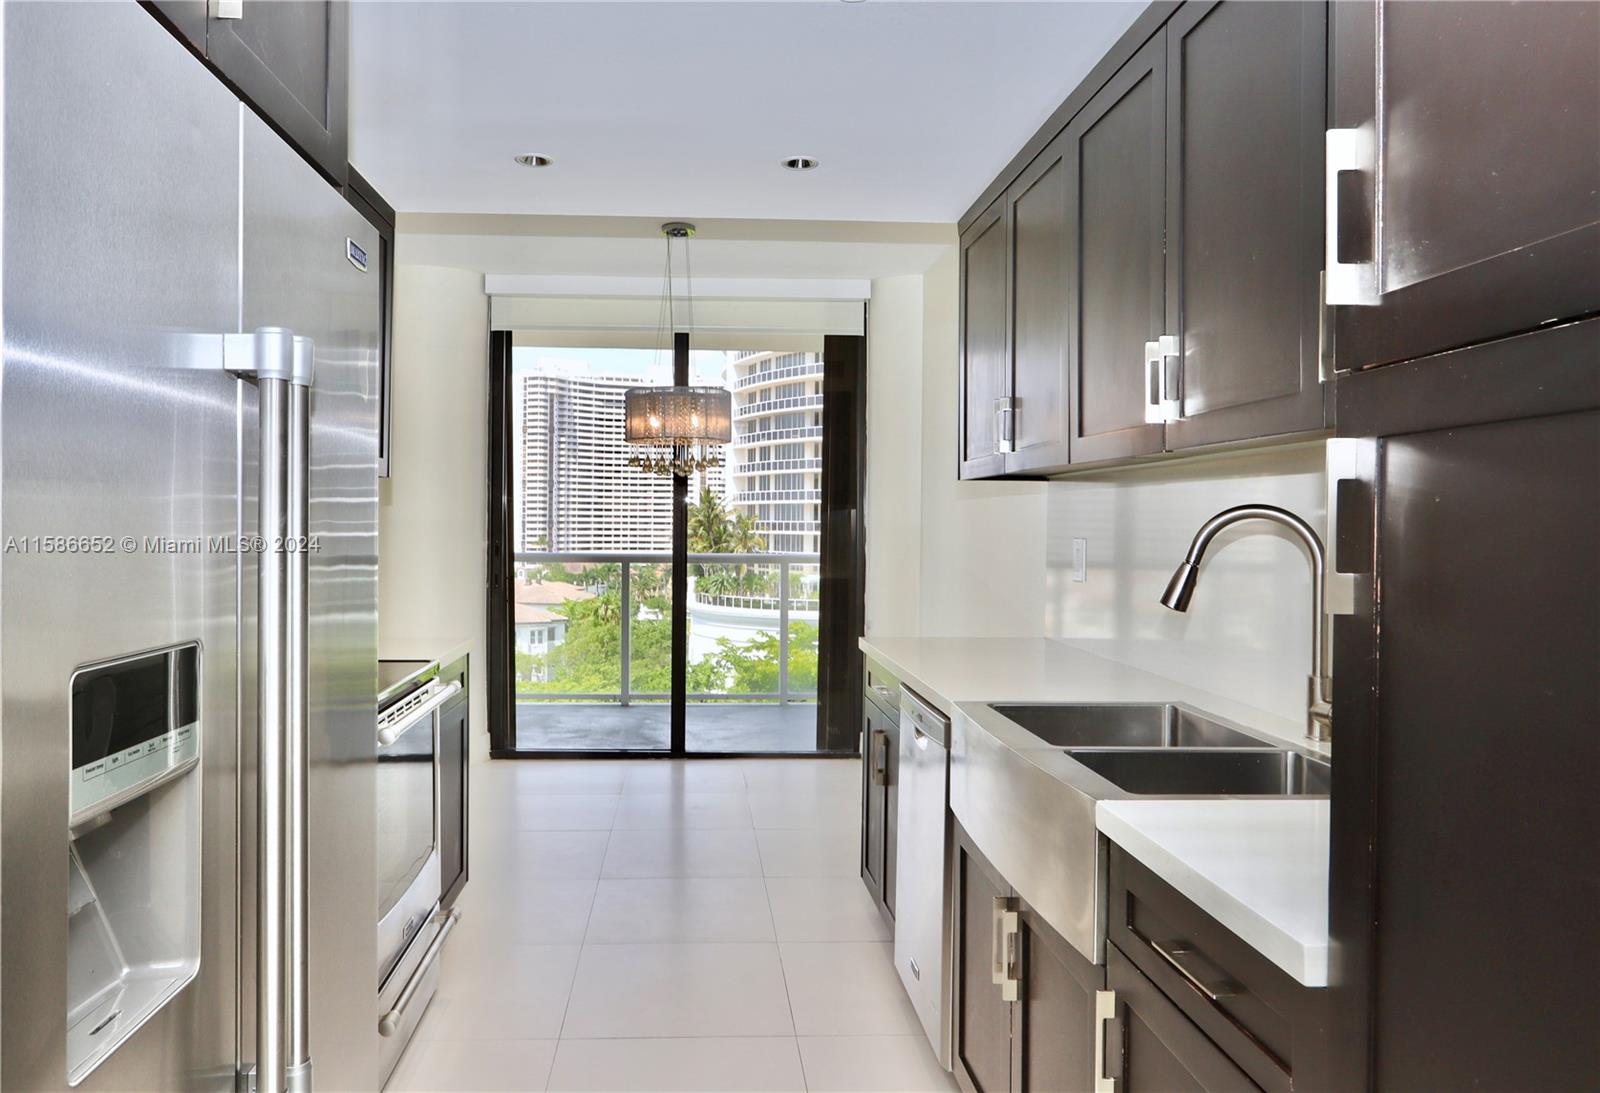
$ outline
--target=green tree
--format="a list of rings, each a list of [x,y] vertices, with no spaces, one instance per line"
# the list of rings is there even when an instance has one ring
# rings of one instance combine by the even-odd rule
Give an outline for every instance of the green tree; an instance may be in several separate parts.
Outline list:
[[[733,549],[734,520],[709,487],[703,487],[698,498],[690,508],[688,515],[688,548],[691,553],[730,553]]]
[[[737,693],[773,693],[779,691],[779,634],[774,631],[765,631],[752,640],[740,643],[726,638],[718,638],[716,650],[701,661],[707,677],[715,681],[715,685],[700,689]],[[789,668],[789,690],[801,693],[816,692],[818,676],[818,627],[814,624],[794,621],[790,627]]]

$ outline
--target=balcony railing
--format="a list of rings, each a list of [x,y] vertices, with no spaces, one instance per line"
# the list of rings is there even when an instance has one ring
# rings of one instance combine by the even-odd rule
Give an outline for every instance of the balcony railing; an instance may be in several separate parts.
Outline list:
[[[820,472],[822,461],[820,457],[795,458],[756,460],[731,464],[728,469],[737,476],[774,472],[816,470]]]
[[[691,571],[688,609],[693,620],[695,606],[752,613],[744,622],[751,627],[753,641],[770,628],[760,626],[760,613],[771,612],[777,635],[776,686],[766,690],[691,690],[687,696],[691,702],[758,701],[785,703],[816,700],[815,685],[793,685],[793,615],[813,615],[819,610],[820,556],[815,553],[758,552],[754,553],[692,553],[687,556]],[[579,585],[593,598],[607,595],[616,583],[618,634],[617,690],[517,691],[516,701],[603,702],[626,706],[635,701],[661,701],[671,698],[669,691],[635,689],[634,623],[659,619],[644,615],[645,605],[636,588],[635,574],[670,580],[671,552],[555,552],[520,552],[514,555],[520,587],[523,574],[538,567],[557,570],[559,578]],[[771,590],[752,592],[735,584],[731,590],[702,592],[698,586],[709,581],[711,569],[738,569],[743,577],[773,575]],[[798,580],[815,575],[814,581]]]
[[[736,378],[734,388],[738,390],[787,378],[820,376],[823,372],[823,364],[820,360],[800,365],[793,365],[756,371]]]
[[[820,394],[805,394],[743,403],[735,406],[735,416],[742,419],[796,409],[814,409],[822,407],[824,396]]]
[[[805,439],[822,440],[824,428],[820,425],[812,425],[751,432],[736,433],[733,442],[735,446],[746,446],[786,440]]]
[[[730,499],[730,503],[739,506],[767,502],[804,502],[819,503],[821,498],[820,488],[800,489],[752,490],[735,492]]]

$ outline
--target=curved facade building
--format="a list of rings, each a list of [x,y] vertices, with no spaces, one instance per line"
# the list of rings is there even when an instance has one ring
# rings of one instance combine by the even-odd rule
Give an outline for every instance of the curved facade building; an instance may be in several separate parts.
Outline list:
[[[754,517],[765,539],[767,551],[813,553],[820,551],[820,512],[823,429],[822,422],[823,362],[819,353],[783,352],[756,352],[737,359],[733,365],[734,435],[726,467],[729,478],[728,505],[734,511]]]

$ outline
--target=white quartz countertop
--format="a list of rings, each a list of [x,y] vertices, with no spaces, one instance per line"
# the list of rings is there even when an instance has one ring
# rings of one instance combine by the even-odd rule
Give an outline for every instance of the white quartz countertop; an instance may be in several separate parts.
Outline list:
[[[1327,985],[1327,881],[1329,804],[1326,800],[1172,799],[1101,800],[1096,806],[1096,826],[1104,834],[1305,986]],[[875,636],[861,639],[860,647],[908,686],[951,717],[963,703],[1044,702],[1178,702],[1305,749],[1301,723],[1049,639],[973,637],[917,638]],[[1047,771],[1068,760],[1059,749],[1029,747],[1029,760]],[[1006,734],[1006,744],[1017,747],[1028,734],[1019,728]]]
[[[1096,825],[1106,836],[1303,985],[1322,988],[1328,982],[1328,850],[1330,806],[1327,800],[1231,800],[1101,800],[1096,807]]]
[[[901,681],[950,717],[962,702],[1179,702],[1301,747],[1304,743],[1302,723],[1046,638],[970,637],[871,637],[859,639],[861,650],[895,674]]]

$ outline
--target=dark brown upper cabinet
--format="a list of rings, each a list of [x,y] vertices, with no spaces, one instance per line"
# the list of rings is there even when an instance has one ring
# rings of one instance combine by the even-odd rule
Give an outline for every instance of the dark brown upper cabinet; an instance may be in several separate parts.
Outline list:
[[[1165,24],[1142,20],[1111,53],[1121,62],[1086,95],[1056,136],[1039,150],[963,234],[963,478],[1044,474],[1220,444],[1300,435],[1326,428],[1320,289],[1328,6],[1314,3],[1193,0],[1170,10]]]
[[[1600,311],[1600,154],[1595,128],[1600,99],[1600,7],[1592,3],[1535,4],[1492,2],[1416,4],[1345,0],[1333,6],[1333,126],[1342,151],[1330,157],[1337,184],[1329,200],[1330,302],[1335,302],[1334,357],[1339,372],[1412,359]]]
[[[1319,340],[1327,19],[1327,6],[1311,2],[1187,2],[1166,27],[1166,333],[1176,335],[1176,415],[1166,425],[1167,450],[1319,430],[1326,424]]]
[[[1072,181],[1068,235],[1072,277],[1069,368],[1070,448],[1073,463],[1108,461],[1155,454],[1164,450],[1164,430],[1155,417],[1157,397],[1146,347],[1161,335],[1165,312],[1164,235],[1165,184],[1164,141],[1166,32],[1162,30],[1144,44],[1070,122],[1065,132]]]
[[[987,212],[962,237],[962,313],[961,478],[980,478],[1011,474],[1037,474],[1064,468],[1068,461],[1067,389],[1063,381],[1067,362],[1069,259],[1067,232],[1069,181],[1065,139],[1059,138],[1043,150]]]
[[[1006,193],[1012,331],[1009,365],[1009,445],[1003,443],[1007,473],[1031,472],[1064,466],[1068,461],[1068,398],[1064,383],[1068,346],[1069,267],[1067,237],[1069,182],[1065,138],[1057,138],[1019,177]]]
[[[205,0],[146,0],[146,5],[245,101],[336,186],[344,185],[347,158],[348,0],[233,0],[208,4]]]
[[[960,337],[961,341],[959,471],[960,478],[981,478],[1001,475],[1005,470],[1005,457],[1002,450],[1003,404],[1009,393],[1008,251],[1005,202],[1001,198],[961,235]]]

